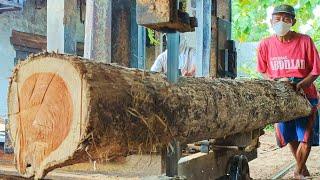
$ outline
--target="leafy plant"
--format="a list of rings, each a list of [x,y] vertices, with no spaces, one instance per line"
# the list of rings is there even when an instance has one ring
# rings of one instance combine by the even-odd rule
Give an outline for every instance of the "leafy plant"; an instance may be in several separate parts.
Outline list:
[[[267,125],[264,129],[265,131],[269,131],[273,132],[274,130],[274,125],[272,124]]]
[[[155,31],[148,28],[147,29],[147,34],[150,41],[150,44],[153,45],[160,45],[160,41],[157,39],[156,39],[155,35]]]

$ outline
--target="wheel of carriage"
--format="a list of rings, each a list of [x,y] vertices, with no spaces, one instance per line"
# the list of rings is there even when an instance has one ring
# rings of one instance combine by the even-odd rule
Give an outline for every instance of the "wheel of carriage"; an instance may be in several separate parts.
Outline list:
[[[229,160],[228,167],[227,171],[228,179],[233,180],[248,180],[252,179],[250,177],[249,166],[248,161],[245,155],[236,155]]]

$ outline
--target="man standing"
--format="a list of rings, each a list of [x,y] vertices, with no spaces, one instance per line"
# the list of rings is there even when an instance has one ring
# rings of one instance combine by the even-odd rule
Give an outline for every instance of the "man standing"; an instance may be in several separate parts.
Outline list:
[[[294,175],[296,179],[302,179],[306,176],[310,175],[305,165],[311,149],[312,141],[313,125],[315,120],[317,108],[316,107],[318,101],[316,88],[313,83],[320,74],[320,59],[316,48],[312,40],[309,36],[292,31],[291,32],[291,27],[295,25],[296,21],[295,16],[295,11],[293,7],[289,5],[280,5],[275,8],[272,15],[271,24],[276,34],[261,41],[258,50],[258,63],[257,70],[262,74],[265,79],[272,80],[284,80],[289,81],[296,86],[297,90],[303,89],[306,95],[313,107],[312,114],[307,117],[294,120],[287,122],[283,122],[275,124],[276,138],[279,146],[284,148],[288,143],[296,161],[296,167]]]

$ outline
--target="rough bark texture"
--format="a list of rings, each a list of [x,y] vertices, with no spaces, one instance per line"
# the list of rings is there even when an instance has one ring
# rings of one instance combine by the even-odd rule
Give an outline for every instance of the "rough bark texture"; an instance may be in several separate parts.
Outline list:
[[[11,132],[19,172],[23,175],[29,177],[34,175],[38,178],[43,176],[51,170],[55,168],[92,159],[109,159],[115,157],[152,150],[155,146],[164,145],[176,138],[182,143],[188,143],[211,138],[222,138],[236,133],[248,131],[263,127],[268,124],[291,119],[308,115],[311,111],[310,105],[306,99],[293,90],[289,84],[282,82],[275,82],[259,80],[249,80],[241,79],[237,80],[221,79],[189,78],[181,78],[176,85],[169,84],[163,74],[144,72],[140,70],[121,67],[113,64],[104,64],[86,60],[76,57],[64,55],[43,53],[32,57],[17,66],[11,79],[9,90],[9,113]],[[34,74],[46,74],[48,73],[56,73],[57,79],[62,79],[69,90],[64,90],[66,96],[71,98],[72,106],[61,105],[60,101],[56,103],[60,108],[50,108],[50,116],[40,109],[45,118],[25,119],[21,111],[21,88],[24,84],[23,80]],[[54,144],[62,144],[58,147],[46,146],[37,146],[36,143],[49,144],[53,142],[46,142],[47,137],[54,138],[56,134],[51,134],[38,132],[40,123],[43,131],[47,131],[46,123],[52,132],[59,133],[59,130],[54,130],[56,118],[48,122],[51,117],[67,118],[58,114],[66,114],[68,109],[72,110],[71,123],[66,123],[63,135],[68,131],[66,139],[60,133]],[[47,87],[42,99],[39,103],[41,107],[53,107],[56,102],[44,103],[48,97],[54,97],[55,88],[50,85],[41,85]],[[26,143],[26,134],[29,130],[40,134],[33,139],[29,139],[30,143]],[[33,88],[30,96],[31,102],[34,95],[37,88]],[[28,149],[38,153],[20,152]],[[69,103],[68,98],[63,102]],[[54,76],[52,81],[57,81]],[[28,111],[32,112],[32,106]],[[72,78],[68,77],[73,73]],[[80,84],[79,89],[76,83]],[[28,129],[21,129],[28,126]]]

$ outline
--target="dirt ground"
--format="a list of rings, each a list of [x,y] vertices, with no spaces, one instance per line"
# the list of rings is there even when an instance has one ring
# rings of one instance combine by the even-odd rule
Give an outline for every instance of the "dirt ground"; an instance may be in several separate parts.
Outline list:
[[[279,172],[294,162],[294,160],[289,148],[290,147],[285,147],[281,149],[277,147],[274,135],[274,132],[269,131],[264,135],[260,137],[260,147],[258,150],[258,158],[254,160],[249,163],[250,169],[250,174],[253,179],[271,179]],[[320,147],[312,147],[311,153],[307,162],[307,166],[310,172],[313,179],[320,179]],[[287,175],[282,178],[284,179],[293,179],[293,170],[290,170]]]

